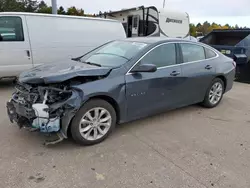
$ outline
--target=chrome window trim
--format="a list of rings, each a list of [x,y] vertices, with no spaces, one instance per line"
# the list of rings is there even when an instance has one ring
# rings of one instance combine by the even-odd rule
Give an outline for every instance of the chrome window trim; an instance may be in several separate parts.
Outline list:
[[[219,55],[215,50],[210,47],[206,45],[204,45],[200,43],[195,43],[187,41],[177,41],[173,42],[165,42],[158,45],[154,47],[145,53],[140,59],[136,61],[134,65],[129,69],[125,75],[129,75],[134,74],[130,72],[146,55],[156,48],[163,45],[168,44],[173,44],[171,43],[178,44],[185,43],[201,46],[204,48],[206,48],[213,51],[216,55],[215,57],[209,58],[207,59],[194,61],[182,63],[180,64],[170,65],[157,68],[158,69],[156,70],[161,69],[172,67],[183,65],[195,63],[203,61],[211,60],[219,57]],[[204,51],[205,53],[205,50]]]

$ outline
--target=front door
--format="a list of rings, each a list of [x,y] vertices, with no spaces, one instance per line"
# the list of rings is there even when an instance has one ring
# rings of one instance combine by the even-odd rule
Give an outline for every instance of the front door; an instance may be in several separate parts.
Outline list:
[[[28,69],[32,67],[32,61],[29,40],[26,24],[24,16],[0,16],[0,77],[3,77],[11,75],[11,76],[15,75],[24,70]]]
[[[125,77],[126,83],[126,87],[127,109],[128,119],[135,119],[157,113],[165,109],[169,108],[173,108],[178,103],[179,99],[181,93],[179,93],[181,86],[182,79],[182,75],[180,66],[177,62],[176,53],[176,44],[164,44],[159,46],[158,46],[144,56],[135,67],[141,64],[155,64],[157,67],[157,71],[153,73],[128,73]]]

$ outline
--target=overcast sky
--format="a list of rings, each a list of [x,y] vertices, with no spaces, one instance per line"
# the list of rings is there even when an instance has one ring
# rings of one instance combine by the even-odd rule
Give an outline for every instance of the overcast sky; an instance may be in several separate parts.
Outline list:
[[[207,20],[210,22],[214,22],[222,24],[228,23],[232,25],[238,24],[240,26],[246,26],[250,27],[250,0],[166,0],[165,6],[171,8],[187,12],[189,13],[192,24],[193,23],[203,22]],[[85,11],[85,13],[97,13],[100,11],[118,10],[124,8],[130,8],[143,5],[148,6],[153,5],[158,7],[162,7],[163,0],[123,0],[125,1],[117,0],[57,0],[58,6],[62,6],[66,7],[75,6],[78,8],[83,8]],[[51,0],[44,0],[50,4]]]

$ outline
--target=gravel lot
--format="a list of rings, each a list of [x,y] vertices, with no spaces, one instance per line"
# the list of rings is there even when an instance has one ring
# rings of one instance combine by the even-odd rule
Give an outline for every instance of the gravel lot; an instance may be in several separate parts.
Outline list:
[[[250,85],[235,83],[233,90],[228,93],[220,105],[213,109],[204,109],[196,105],[172,111],[142,120],[120,125],[112,135],[105,141],[98,145],[87,147],[78,146],[71,140],[67,140],[57,145],[46,147],[41,144],[46,138],[38,133],[30,133],[24,130],[20,130],[9,122],[6,111],[5,104],[9,98],[13,89],[11,82],[0,82],[0,188],[53,188],[57,187],[66,188],[97,188],[101,187],[116,188],[145,188],[149,187],[174,188],[185,188],[189,187],[200,188],[210,187],[225,188],[245,188],[250,187],[250,104],[249,96],[250,92]]]

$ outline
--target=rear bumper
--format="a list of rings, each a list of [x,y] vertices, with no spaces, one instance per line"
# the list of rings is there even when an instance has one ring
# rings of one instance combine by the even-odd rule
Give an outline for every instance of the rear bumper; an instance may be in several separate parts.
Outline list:
[[[227,83],[226,84],[225,93],[232,89],[235,78],[236,73],[236,69],[235,68],[233,69],[227,73],[225,75]]]

